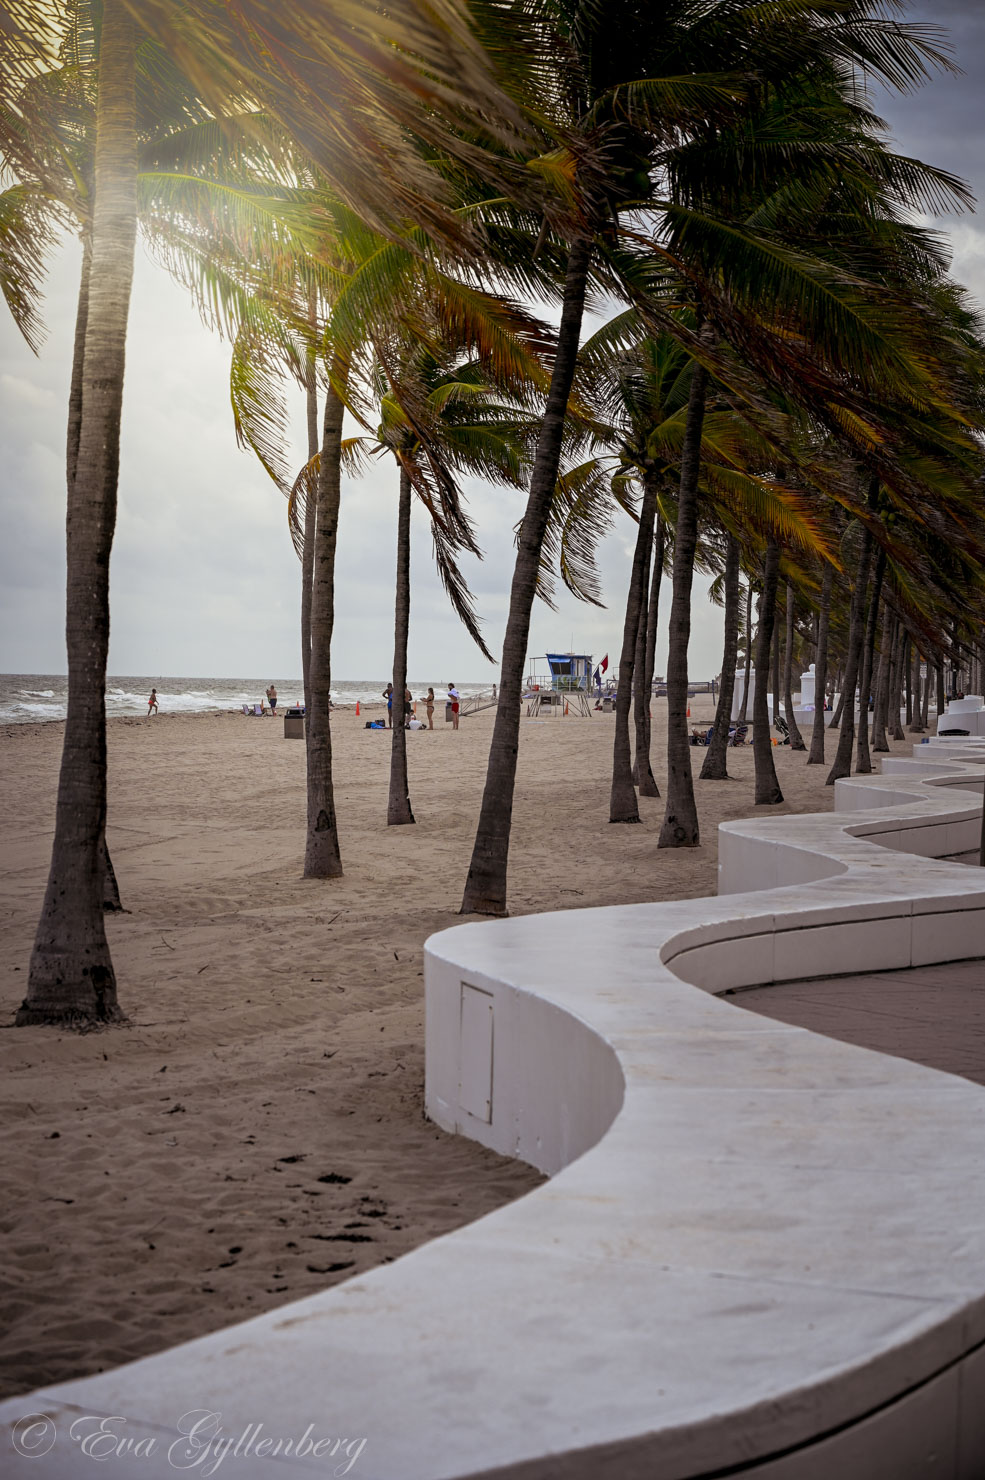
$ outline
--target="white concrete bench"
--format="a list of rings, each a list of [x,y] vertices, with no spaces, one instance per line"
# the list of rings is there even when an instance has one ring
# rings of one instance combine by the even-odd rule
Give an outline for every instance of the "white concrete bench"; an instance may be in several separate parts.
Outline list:
[[[962,849],[979,825],[982,772],[963,764],[928,777],[857,778],[839,787],[838,804],[868,803],[844,814],[743,820],[721,828],[721,897],[463,925],[431,938],[426,947],[428,1111],[438,1123],[551,1172],[552,1180],[516,1203],[333,1290],[121,1369],[6,1403],[0,1415],[9,1426],[24,1412],[50,1414],[60,1435],[51,1451],[7,1472],[44,1480],[89,1473],[68,1431],[73,1418],[120,1414],[130,1438],[157,1441],[153,1453],[128,1462],[127,1475],[170,1476],[175,1424],[192,1409],[218,1413],[230,1438],[261,1422],[267,1435],[366,1438],[361,1452],[316,1459],[227,1457],[220,1474],[272,1477],[297,1468],[383,1480],[491,1476],[530,1480],[672,1480],[729,1474],[768,1480],[981,1480],[985,1457],[985,1091],[965,1081],[764,1019],[714,995],[743,985],[985,955],[985,874],[921,854]]]

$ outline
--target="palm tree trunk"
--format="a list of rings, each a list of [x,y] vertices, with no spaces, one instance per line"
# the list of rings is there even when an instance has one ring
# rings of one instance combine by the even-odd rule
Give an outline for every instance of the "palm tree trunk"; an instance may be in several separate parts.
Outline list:
[[[310,699],[306,722],[307,770],[307,830],[303,874],[307,878],[332,878],[343,874],[334,801],[330,712],[331,646],[334,623],[334,578],[341,485],[341,447],[344,404],[330,380],[325,402],[320,467],[317,483],[311,609],[311,655],[309,675]]]
[[[659,797],[660,792],[652,771],[650,756],[652,727],[651,710],[660,591],[665,549],[665,527],[659,513],[656,519],[656,532],[653,565],[647,609],[643,687],[643,735],[637,729],[636,778],[640,796]]]
[[[914,644],[913,653],[913,714],[912,721],[908,727],[910,733],[924,733],[925,727],[922,716],[923,710],[923,694],[921,686],[921,659],[918,647]]]
[[[844,672],[843,668],[839,670],[838,679],[840,686],[838,689],[838,699],[833,711],[833,716],[828,728],[833,729],[840,729],[845,706],[845,695]]]
[[[310,497],[306,499],[302,564],[300,621],[303,688],[306,714],[310,712],[311,615],[315,530],[316,500]],[[306,396],[307,452],[309,463],[319,450],[318,405],[315,351],[310,349],[307,356],[305,392]],[[309,325],[314,331],[316,310],[314,291],[309,294]]]
[[[66,628],[68,667],[68,704],[49,877],[30,964],[27,996],[16,1017],[17,1024],[113,1022],[122,1018],[103,917],[105,867],[106,775],[105,679],[109,637],[109,561],[115,527],[126,335],[136,236],[136,173],[135,37],[133,23],[121,0],[104,0],[94,159],[94,211],[76,464],[68,483]]]
[[[590,240],[576,240],[568,256],[563,304],[550,387],[538,439],[527,506],[520,530],[503,651],[499,698],[478,825],[460,912],[506,915],[508,857],[519,738],[520,706],[530,620],[545,533],[560,461],[566,411],[576,364],[591,255]]]
[[[727,769],[727,750],[736,673],[740,608],[740,553],[738,541],[729,533],[726,540],[726,553],[724,573],[724,640],[720,690],[712,738],[703,761],[699,779],[729,779]]]
[[[880,660],[876,688],[873,721],[872,752],[885,753],[889,751],[887,728],[892,668],[892,655],[896,621],[891,621],[888,612],[884,612],[882,627]]]
[[[845,685],[844,681],[845,673],[844,661],[839,661],[835,671],[832,698],[833,705],[832,716],[828,728],[835,729],[840,728],[845,704]],[[834,697],[835,693],[838,697],[836,703]]]
[[[806,747],[795,718],[792,696],[792,668],[795,622],[795,604],[793,587],[787,582],[786,593],[786,613],[784,667],[783,679],[785,716],[792,750],[805,751]]]
[[[767,694],[778,582],[780,552],[776,542],[770,538],[767,542],[756,645],[755,680],[753,703],[753,739],[756,805],[775,805],[784,801],[776,773],[772,750],[771,726]]]
[[[652,551],[652,532],[651,539],[645,552],[641,585],[641,597],[634,651],[633,717],[635,737],[632,770],[633,783],[638,789],[640,784],[639,766],[646,744],[646,722],[649,704],[649,696],[644,689],[645,662],[648,616],[648,592]]]
[[[859,726],[856,756],[856,774],[871,774],[872,766],[869,745],[869,706],[874,664],[875,643],[886,559],[884,548],[880,547],[877,554],[873,578],[873,588],[867,617],[863,648],[861,680],[860,685]]]
[[[907,728],[912,727],[913,715],[912,668],[912,643],[908,635],[905,650],[904,680],[905,684],[905,721]]]
[[[657,847],[688,847],[700,845],[699,825],[694,793],[687,722],[688,650],[690,632],[693,571],[698,525],[698,488],[708,372],[695,361],[692,375],[681,455],[681,474],[673,569],[673,594],[668,636],[667,698],[668,702],[667,735],[668,786],[665,813]]]
[[[828,640],[831,598],[834,573],[833,566],[825,563],[818,620],[815,668],[815,709],[810,750],[807,764],[824,764],[825,705],[828,661]]]
[[[82,424],[84,359],[92,256],[92,244],[90,231],[83,232],[83,255],[73,348],[66,447],[66,482],[68,491],[73,489],[76,475]],[[104,828],[99,847],[103,884],[103,910],[108,913],[123,912],[117,879],[107,845]]]
[[[774,615],[773,642],[772,642],[770,688],[772,693],[772,723],[775,728],[780,715],[781,698],[780,693],[780,638],[779,625]]]
[[[393,725],[391,733],[391,758],[387,826],[413,824],[415,820],[411,809],[407,768],[405,710],[405,696],[407,684],[407,656],[410,606],[410,557],[411,483],[405,467],[400,463],[393,674]]]
[[[857,575],[850,605],[849,635],[842,700],[844,708],[835,760],[826,779],[826,785],[833,785],[835,781],[850,774],[855,735],[855,708],[864,631],[864,617],[871,559],[872,536],[867,526],[863,526]]]
[[[745,622],[745,651],[744,674],[742,698],[737,723],[741,725],[747,725],[748,704],[750,689],[752,658],[752,618],[753,584],[750,577],[747,584]]]
[[[947,703],[944,673],[944,666],[943,657],[941,657],[936,666],[937,711],[938,717],[943,713]]]
[[[903,699],[904,667],[908,638],[907,634],[900,621],[895,654],[895,674],[891,694],[889,720],[889,735],[892,740],[904,740],[905,736],[901,721],[901,715]]]
[[[641,619],[648,577],[647,565],[652,545],[656,502],[656,482],[652,474],[645,478],[625,616],[617,686],[612,778],[610,792],[610,823],[639,823],[640,819],[632,771],[630,751],[629,717],[636,673],[636,694],[642,698],[643,663],[637,668],[637,651],[642,647],[645,655],[645,629],[641,640]]]

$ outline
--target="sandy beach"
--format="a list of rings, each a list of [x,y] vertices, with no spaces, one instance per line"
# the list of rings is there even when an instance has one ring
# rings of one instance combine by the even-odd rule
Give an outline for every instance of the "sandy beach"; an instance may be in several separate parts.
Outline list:
[[[538,1184],[537,1173],[440,1132],[423,1118],[423,941],[456,922],[485,770],[493,711],[407,737],[415,827],[385,827],[390,737],[364,729],[367,710],[333,715],[337,799],[345,877],[328,883],[301,879],[305,808],[303,744],[284,739],[281,721],[228,714],[111,720],[109,841],[127,913],[107,921],[127,1027],[88,1034],[8,1027],[25,989],[29,954],[47,870],[63,725],[18,725],[0,731],[3,816],[3,1153],[1,1177],[0,1389],[5,1395],[121,1363],[314,1292],[474,1219]],[[685,851],[656,850],[663,801],[642,799],[643,827],[611,826],[607,820],[613,718],[523,721],[510,883],[510,910],[520,913],[703,895],[716,890],[716,823],[753,812],[752,750],[729,751],[733,782],[698,785],[703,846]],[[806,767],[804,755],[775,751],[786,804],[773,812],[831,810],[825,767]],[[654,704],[654,772],[662,785],[663,700]],[[712,716],[709,699],[691,706],[695,723]]]

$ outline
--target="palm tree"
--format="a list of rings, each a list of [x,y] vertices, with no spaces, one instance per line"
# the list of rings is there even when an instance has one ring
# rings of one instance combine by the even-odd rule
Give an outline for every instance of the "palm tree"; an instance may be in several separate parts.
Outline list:
[[[828,639],[830,612],[834,575],[834,566],[826,562],[824,569],[819,607],[815,664],[815,710],[810,749],[807,764],[824,764],[825,700],[828,671]]]
[[[787,724],[791,748],[796,751],[805,751],[806,747],[796,722],[792,696],[792,671],[795,630],[795,596],[793,586],[788,579],[786,586],[786,613],[783,676],[783,696],[785,720]]]
[[[662,515],[658,510],[650,589],[646,605],[646,619],[643,646],[643,680],[638,689],[635,708],[636,746],[634,769],[637,787],[641,796],[655,797],[660,795],[651,767],[651,713],[650,709],[655,669],[656,641],[660,591],[664,567],[667,542],[667,527]]]
[[[124,353],[136,234],[136,56],[134,24],[120,0],[104,0],[94,147],[94,192],[91,257],[88,270],[78,449],[69,486],[67,599],[68,707],[50,871],[31,960],[27,996],[16,1017],[19,1025],[53,1022],[114,1022],[122,1019],[103,917],[103,847],[106,813],[105,675],[109,636],[108,574],[115,520]]]
[[[777,777],[772,755],[771,726],[767,698],[771,649],[773,641],[780,558],[779,544],[771,537],[767,542],[764,562],[756,650],[753,709],[753,743],[755,767],[755,805],[776,805],[784,801]]]
[[[97,27],[87,5],[70,5],[55,66],[31,74],[15,108],[3,114],[0,131],[6,157],[25,178],[3,197],[9,220],[11,204],[23,223],[35,229],[38,250],[52,240],[52,224],[75,224],[82,237],[82,268],[72,366],[67,442],[69,707],[50,878],[32,959],[28,997],[18,1021],[114,1021],[119,1015],[105,933],[90,919],[92,878],[100,879],[104,909],[119,908],[119,892],[105,840],[105,660],[108,641],[108,567],[115,517],[123,359],[142,153],[201,125],[202,110],[186,80],[152,44],[140,41],[127,8],[115,3],[102,8]],[[7,258],[4,291],[30,343],[36,283],[31,274],[37,262],[23,251]],[[92,817],[103,818],[93,841]]]
[[[643,491],[627,601],[617,687],[612,783],[610,797],[610,822],[640,823],[630,755],[629,728],[630,703],[634,690],[645,704],[650,697],[643,692],[644,677],[643,666],[636,666],[640,645],[641,616],[644,624],[643,648],[645,658],[645,602],[648,582],[650,553],[653,542],[659,475],[651,460],[643,475]]]
[[[849,775],[854,744],[856,695],[860,674],[867,596],[871,567],[872,536],[868,523],[853,528],[850,532],[857,533],[857,561],[850,608],[848,642],[842,698],[844,706],[835,759],[826,779],[826,785],[833,785],[836,780]],[[870,486],[868,503],[873,507],[878,496],[878,479],[874,479]],[[867,696],[863,694],[862,699],[867,724]]]
[[[886,565],[886,551],[881,545],[877,551],[873,574],[872,592],[867,615],[863,645],[860,688],[859,727],[857,743],[856,774],[871,774],[872,768],[869,747],[869,709],[873,680],[875,642],[881,602],[881,594]]]
[[[82,259],[71,372],[66,453],[66,478],[70,502],[77,468],[83,409],[83,374],[92,256],[92,204],[100,27],[87,4],[70,4],[57,24],[50,51],[57,64],[51,68],[49,54],[34,54],[25,37],[20,40],[17,60],[28,65],[10,69],[22,85],[14,106],[0,104],[0,144],[7,168],[16,169],[19,179],[0,195],[0,282],[14,319],[30,347],[37,353],[44,333],[38,313],[45,256],[67,228],[81,237]],[[138,56],[135,81],[137,134],[141,142],[195,118],[197,104],[186,83],[153,48],[145,46]],[[122,909],[117,881],[103,834],[98,845],[104,887],[103,908],[108,912]]]
[[[375,6],[352,0],[343,19],[328,4],[309,5],[289,13],[259,0],[224,11],[204,1],[176,8],[166,0],[106,0],[101,10],[99,84],[94,147],[94,198],[78,461],[69,499],[69,706],[51,875],[32,963],[28,1001],[18,1020],[111,1020],[119,1014],[103,927],[91,918],[92,900],[101,893],[105,811],[105,658],[108,629],[106,577],[114,522],[127,303],[132,275],[137,156],[136,10],[144,27],[167,40],[167,62],[177,61],[218,115],[247,100],[261,100],[332,173],[336,160],[345,159],[344,192],[369,212],[391,223],[408,209],[458,242],[468,235],[442,204],[442,185],[416,142],[423,138],[478,168],[494,157],[467,132],[515,140],[518,113],[493,78],[488,58],[455,0],[419,9],[413,0],[397,0],[384,17]],[[31,170],[39,160],[31,132],[42,117],[31,84],[50,70],[66,18],[38,0],[22,0],[0,33],[0,145],[9,164]],[[332,584],[317,556],[312,595],[325,599]],[[331,808],[315,803],[311,825],[322,832]],[[30,323],[30,298],[16,305],[23,323]],[[33,266],[21,242],[18,267]],[[39,173],[46,186],[51,172],[43,158]],[[87,7],[69,5],[69,23]],[[333,549],[334,532],[325,531],[325,552]],[[312,629],[326,630],[316,611]],[[324,742],[314,745],[324,762]],[[491,172],[502,179],[502,162]]]
[[[942,191],[961,197],[960,183],[919,165],[880,153],[868,118],[823,63],[793,77],[790,89],[765,89],[757,109],[739,118],[738,128],[687,141],[668,161],[675,201],[692,210],[674,219],[669,245],[679,258],[696,246],[704,261],[694,291],[722,337],[740,346],[745,360],[777,391],[853,441],[845,388],[871,373],[847,336],[839,333],[837,345],[819,321],[796,332],[799,372],[792,376],[790,323],[804,305],[798,305],[779,336],[772,331],[773,305],[765,305],[765,338],[753,318],[764,313],[762,299],[751,315],[731,298],[723,305],[714,284],[714,274],[734,274],[736,250],[745,251],[748,226],[771,229],[775,241],[817,240],[818,255],[830,268],[829,286],[839,279],[848,293],[839,306],[868,318],[864,300],[884,295],[884,280],[872,272],[873,258],[898,267],[907,256],[932,262],[933,247],[906,233],[903,247],[892,223],[900,202],[913,201],[917,192],[939,199]],[[664,843],[692,843],[698,838],[684,723],[687,667],[672,654],[668,670],[671,762]],[[921,314],[905,322],[912,295],[907,281],[895,298],[896,328],[883,343],[895,367],[884,361],[883,374],[895,391],[900,368],[913,385],[924,381],[925,364],[936,359],[941,382],[946,376],[940,341],[925,361],[919,341],[927,341]],[[707,258],[703,249],[720,224],[724,205],[734,223],[731,253],[720,243]],[[726,386],[737,384],[706,347],[695,351]],[[680,580],[681,637],[685,631],[685,592],[691,578],[686,563],[674,565]],[[818,332],[830,342],[823,366],[806,349]],[[859,251],[860,223],[868,240],[868,255]],[[882,475],[887,476],[892,454],[883,458]],[[818,173],[818,147],[828,157]],[[790,109],[800,87],[801,106]],[[828,172],[834,158],[839,160],[836,174]],[[739,183],[733,188],[720,182],[724,177]],[[867,431],[863,440],[867,452],[872,444]],[[805,302],[814,290],[804,283]]]
[[[753,583],[752,577],[747,574],[745,617],[743,630],[745,642],[743,683],[742,694],[737,721],[740,725],[746,725],[750,686],[752,659],[752,617]]]
[[[652,637],[650,630],[650,564],[660,497],[677,475],[693,361],[669,335],[652,337],[637,313],[630,311],[609,322],[586,342],[579,355],[583,375],[578,396],[592,407],[592,433],[619,463],[611,484],[615,502],[630,509],[630,487],[638,484],[641,494],[618,672],[609,822],[637,823],[640,819],[634,782],[644,795],[659,795],[649,764],[648,723],[656,629],[656,604],[663,561],[663,522],[654,577]],[[635,699],[636,767],[631,766],[629,718]],[[599,467],[607,461],[605,452],[596,460]]]
[[[485,657],[492,661],[477,622],[472,601],[454,556],[459,548],[480,554],[462,505],[456,477],[464,473],[522,486],[529,433],[516,408],[501,405],[478,362],[455,363],[460,357],[434,339],[409,346],[390,343],[381,354],[381,371],[377,384],[381,419],[374,450],[391,452],[399,467],[399,489],[393,685],[395,720],[391,741],[391,765],[387,825],[414,823],[409,794],[403,709],[407,680],[407,652],[410,606],[410,522],[412,498],[415,492],[430,516],[438,569],[455,610]],[[355,457],[357,444],[351,440],[346,451]]]
[[[735,536],[725,533],[725,559],[723,575],[724,615],[724,646],[720,688],[712,736],[699,775],[700,780],[727,780],[727,752],[734,693],[740,619],[740,545]]]
[[[652,199],[651,169],[655,151],[681,129],[704,124],[709,116],[728,108],[745,86],[734,75],[752,64],[767,65],[781,49],[787,62],[796,39],[787,29],[770,56],[772,32],[759,7],[739,4],[699,15],[685,2],[675,2],[648,13],[644,26],[635,7],[546,9],[540,17],[541,33],[553,45],[552,68],[541,77],[554,91],[548,100],[562,150],[540,163],[542,172],[559,179],[571,208],[564,233],[568,246],[563,268],[563,295],[552,377],[534,460],[526,511],[520,528],[503,652],[500,692],[477,831],[461,908],[463,913],[506,914],[507,868],[518,745],[520,702],[530,618],[553,491],[559,471],[566,412],[575,373],[584,306],[598,252],[617,236],[620,212]],[[686,636],[678,562],[686,563],[693,520],[686,510],[679,518],[681,550],[675,560],[675,599],[670,621],[679,636]],[[696,475],[700,414],[692,417],[682,465]],[[814,18],[804,5],[781,3],[772,10],[781,20]],[[701,407],[702,369],[692,379],[695,409]],[[656,67],[673,63],[673,76],[660,76]],[[550,233],[545,217],[539,242]]]

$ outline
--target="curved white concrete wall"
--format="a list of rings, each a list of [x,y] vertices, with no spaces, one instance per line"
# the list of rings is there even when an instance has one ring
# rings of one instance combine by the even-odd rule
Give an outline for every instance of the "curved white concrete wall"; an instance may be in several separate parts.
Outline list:
[[[456,927],[427,944],[428,1110],[442,1124],[556,1174],[529,1196],[366,1277],[159,1356],[3,1405],[7,1425],[26,1411],[50,1412],[64,1436],[74,1416],[123,1415],[131,1439],[157,1440],[155,1453],[132,1460],[126,1474],[170,1475],[174,1426],[190,1409],[217,1411],[229,1437],[261,1422],[267,1435],[366,1438],[364,1449],[324,1458],[228,1456],[226,1475],[275,1475],[292,1466],[386,1480],[435,1480],[468,1476],[672,1480],[737,1474],[765,1480],[980,1480],[985,1468],[985,1090],[958,1079],[770,1021],[713,996],[739,985],[985,954],[985,875],[910,852],[961,851],[979,824],[982,771],[960,763],[929,778],[857,778],[838,795],[869,804],[846,815],[750,820],[722,828],[721,860],[723,897],[575,912]],[[46,1480],[88,1472],[76,1444],[63,1436],[48,1454],[9,1472]]]

